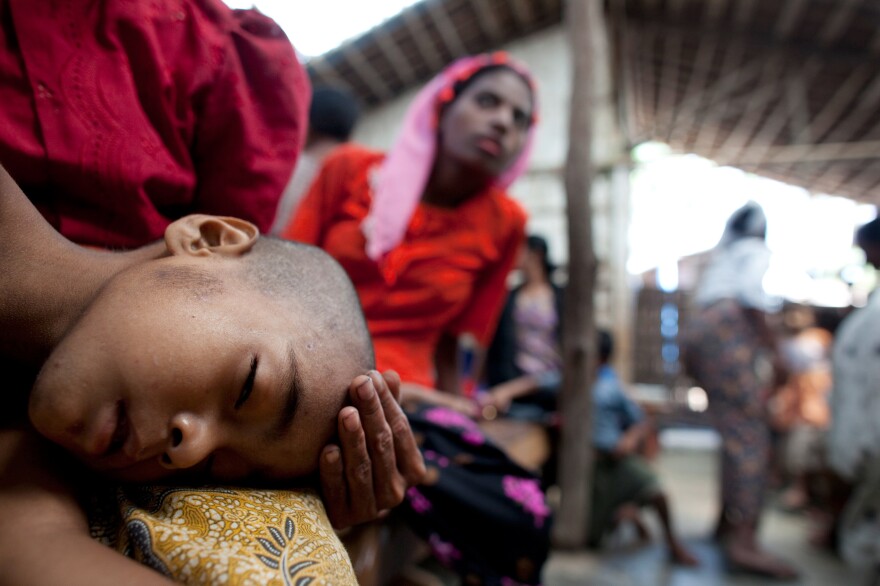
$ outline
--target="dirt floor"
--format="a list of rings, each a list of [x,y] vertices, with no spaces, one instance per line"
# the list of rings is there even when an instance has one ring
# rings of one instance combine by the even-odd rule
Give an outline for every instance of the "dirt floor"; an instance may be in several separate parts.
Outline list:
[[[671,500],[672,510],[679,532],[702,563],[699,568],[678,568],[668,563],[665,549],[660,541],[659,526],[649,511],[644,514],[656,539],[646,545],[639,545],[633,531],[621,531],[599,552],[554,552],[545,569],[544,586],[596,585],[601,586],[748,586],[780,583],[745,574],[728,573],[719,549],[709,538],[716,514],[717,475],[716,438],[709,432],[698,430],[675,430],[661,435],[661,451],[654,464]],[[796,565],[802,573],[801,580],[790,583],[814,586],[863,586],[871,583],[868,573],[850,568],[830,552],[815,548],[806,541],[811,522],[804,513],[786,513],[774,505],[774,495],[770,495],[760,537],[768,548]]]

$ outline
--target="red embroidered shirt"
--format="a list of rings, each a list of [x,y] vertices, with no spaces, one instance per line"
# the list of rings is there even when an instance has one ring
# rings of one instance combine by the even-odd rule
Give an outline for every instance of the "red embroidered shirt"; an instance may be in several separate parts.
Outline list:
[[[243,217],[268,232],[281,194],[291,174],[304,137],[310,93],[308,81],[289,41],[274,22],[255,11],[232,11],[219,0],[162,0],[89,2],[82,0],[0,0],[0,161],[54,227],[73,241],[103,247],[133,247],[159,239],[170,221],[188,213],[198,212]]]

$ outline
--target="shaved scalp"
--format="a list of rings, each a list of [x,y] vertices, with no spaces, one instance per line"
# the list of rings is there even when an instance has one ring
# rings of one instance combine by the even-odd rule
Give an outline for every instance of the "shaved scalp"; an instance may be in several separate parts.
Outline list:
[[[293,310],[307,316],[312,326],[330,341],[339,344],[339,350],[355,360],[366,370],[374,368],[375,362],[371,340],[356,290],[342,267],[327,253],[315,246],[261,235],[250,252],[243,257],[243,277],[248,287],[255,288],[265,295],[291,304]]]
[[[223,281],[206,270],[190,267],[168,267],[162,266],[154,270],[152,275],[159,283],[165,287],[180,289],[187,291],[195,297],[201,299],[224,292]]]

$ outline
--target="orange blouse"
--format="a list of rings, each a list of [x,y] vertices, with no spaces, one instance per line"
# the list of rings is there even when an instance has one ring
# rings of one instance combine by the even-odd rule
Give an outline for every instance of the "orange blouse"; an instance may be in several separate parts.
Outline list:
[[[370,177],[385,155],[355,145],[348,145],[338,149],[328,157],[293,219],[283,233],[284,237],[316,245],[327,251],[344,267],[357,289],[374,343],[378,369],[396,369],[403,380],[433,387],[435,378],[433,357],[440,335],[446,331],[454,335],[470,332],[484,347],[491,341],[506,291],[506,280],[524,238],[526,215],[522,208],[501,190],[490,188],[453,209],[442,208],[420,203],[411,220],[403,241],[378,264],[366,256],[364,236],[361,225],[371,205]]]

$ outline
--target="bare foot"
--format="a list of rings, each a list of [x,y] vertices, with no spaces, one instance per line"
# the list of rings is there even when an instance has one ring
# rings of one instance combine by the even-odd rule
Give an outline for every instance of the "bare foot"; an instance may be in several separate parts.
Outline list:
[[[677,565],[689,567],[695,567],[700,565],[699,560],[679,542],[676,542],[670,546],[670,560]]]
[[[793,580],[799,577],[799,573],[785,561],[757,548],[739,544],[731,543],[725,549],[728,560],[736,570],[740,570],[778,580]]]

